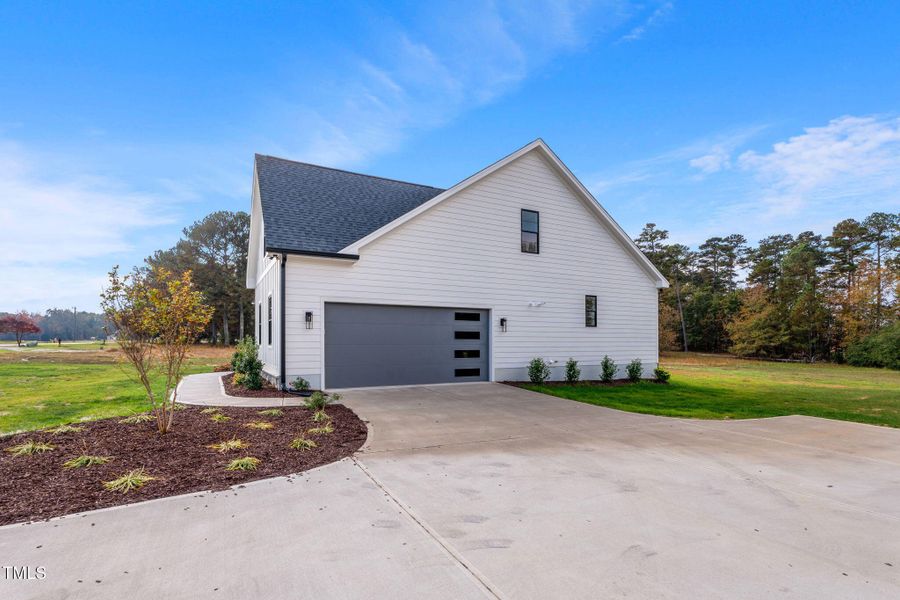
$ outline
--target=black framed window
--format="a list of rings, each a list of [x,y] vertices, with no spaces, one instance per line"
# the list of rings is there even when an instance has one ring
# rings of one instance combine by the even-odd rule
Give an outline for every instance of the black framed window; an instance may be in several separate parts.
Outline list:
[[[480,368],[457,368],[454,373],[455,377],[465,377],[480,376]]]
[[[539,253],[539,212],[523,209],[521,211],[521,251],[525,253]]]
[[[475,349],[473,350],[454,350],[454,358],[466,359],[469,358],[480,358],[480,350]]]
[[[262,345],[262,321],[263,317],[262,308],[262,304],[263,303],[259,302],[257,308],[257,323],[258,327],[257,340],[257,345]]]
[[[455,312],[455,320],[460,321],[480,321],[481,313],[463,312]]]
[[[585,327],[597,327],[597,297],[594,295],[585,295]]]
[[[273,331],[273,300],[271,295],[269,295],[267,305],[267,344],[271,346],[272,345]]]
[[[480,340],[480,331],[454,331],[454,338],[458,340]]]

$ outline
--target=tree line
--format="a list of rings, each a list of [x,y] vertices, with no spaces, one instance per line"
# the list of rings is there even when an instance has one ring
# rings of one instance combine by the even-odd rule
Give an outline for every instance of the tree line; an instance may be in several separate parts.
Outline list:
[[[8,341],[17,339],[15,329],[23,329],[28,332],[21,334],[22,339],[46,341],[57,339],[66,340],[104,339],[107,337],[106,320],[103,314],[73,309],[50,308],[43,313],[22,311],[18,313],[0,313],[0,340]],[[34,328],[26,326],[32,324]]]
[[[634,241],[670,282],[670,288],[661,291],[659,309],[660,348],[732,353],[742,356],[786,359],[843,361],[848,350],[869,338],[900,327],[897,322],[900,291],[900,213],[875,212],[863,220],[845,219],[836,224],[828,236],[809,231],[771,235],[752,245],[740,234],[709,238],[694,250],[682,244],[668,243],[669,233],[649,222]]]

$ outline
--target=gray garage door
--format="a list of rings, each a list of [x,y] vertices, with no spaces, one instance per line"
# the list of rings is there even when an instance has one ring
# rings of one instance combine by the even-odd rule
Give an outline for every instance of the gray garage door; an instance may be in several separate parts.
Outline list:
[[[325,384],[330,388],[478,381],[488,379],[488,319],[487,310],[325,303]]]

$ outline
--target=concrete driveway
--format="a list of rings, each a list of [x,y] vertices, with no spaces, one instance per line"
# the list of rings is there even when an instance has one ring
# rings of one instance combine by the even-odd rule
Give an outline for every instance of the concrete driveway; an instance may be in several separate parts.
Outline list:
[[[354,460],[345,460],[290,479],[265,480],[231,491],[161,500],[40,523],[0,528],[0,553],[4,565],[45,566],[46,579],[27,582],[0,581],[0,597],[7,598],[547,598],[900,598],[900,430],[803,417],[742,421],[694,421],[630,414],[540,395],[497,384],[462,385],[350,391],[344,401],[371,423],[370,439]]]

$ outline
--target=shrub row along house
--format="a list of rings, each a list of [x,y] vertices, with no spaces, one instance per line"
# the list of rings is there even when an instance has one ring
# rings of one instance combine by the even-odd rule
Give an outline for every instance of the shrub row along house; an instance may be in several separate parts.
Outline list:
[[[527,365],[535,355],[551,364],[551,379],[563,379],[566,358],[578,359],[585,379],[598,379],[602,357],[610,355],[624,377],[625,364],[638,357],[650,372],[658,364],[657,291],[669,285],[658,270],[542,140],[537,140],[445,190],[257,154],[254,167],[247,286],[255,289],[256,336],[266,377],[283,386],[299,376],[309,381],[313,389],[476,381],[528,380]]]

